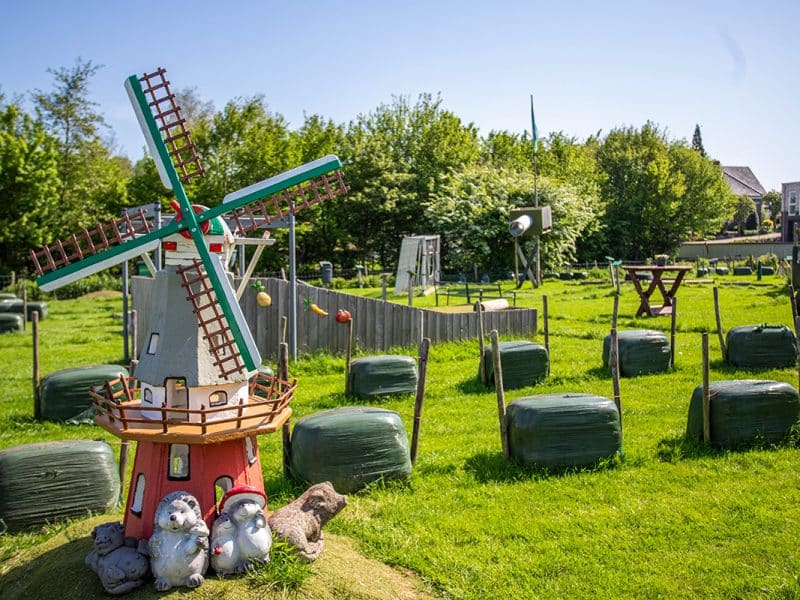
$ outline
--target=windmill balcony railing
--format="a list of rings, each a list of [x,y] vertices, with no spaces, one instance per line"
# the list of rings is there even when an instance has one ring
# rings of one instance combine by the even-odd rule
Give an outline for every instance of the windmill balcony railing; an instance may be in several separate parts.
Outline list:
[[[248,400],[212,407],[202,406],[196,409],[151,405],[140,401],[138,383],[134,377],[123,377],[107,382],[104,386],[90,389],[97,424],[112,433],[124,439],[159,441],[171,443],[210,443],[276,431],[291,415],[290,403],[297,385],[296,380],[289,382],[274,376],[259,376],[250,381]]]

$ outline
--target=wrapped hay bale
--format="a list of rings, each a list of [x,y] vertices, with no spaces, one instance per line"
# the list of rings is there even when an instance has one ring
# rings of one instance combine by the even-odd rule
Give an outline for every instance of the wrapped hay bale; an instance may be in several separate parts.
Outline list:
[[[412,469],[406,432],[400,417],[396,412],[383,409],[363,407],[344,407],[319,412],[299,420],[294,427],[291,438],[291,466],[294,477],[312,484],[330,480],[336,490],[342,493],[352,493],[379,479],[406,479],[411,473]]]
[[[650,330],[628,330],[618,332],[618,339],[620,375],[628,377],[646,374],[665,372],[670,368],[670,346],[666,335],[662,332]],[[604,337],[602,358],[604,367],[608,367],[611,341],[611,335]]]
[[[94,414],[89,388],[102,386],[110,380],[128,376],[128,369],[118,365],[99,365],[64,369],[48,375],[41,380],[40,385],[41,419],[56,421],[67,421],[77,423],[88,423],[93,422]]]
[[[733,275],[736,276],[752,275],[752,268],[748,266],[735,266],[733,269]]]
[[[113,451],[106,442],[77,440],[40,443],[17,446],[0,451],[0,518],[10,531],[18,531],[52,522],[58,518],[81,517],[90,512],[104,512],[116,506],[120,495],[120,482]]]
[[[728,448],[749,444],[761,440],[771,443],[780,442],[800,419],[800,395],[789,383],[765,380],[712,381],[709,386],[710,398],[710,427],[712,444]],[[702,385],[695,388],[691,398],[688,414],[686,436],[692,440],[701,440],[703,435],[703,416],[702,399],[703,391]]]
[[[715,267],[715,273],[718,275],[728,275],[729,273],[729,268],[724,266],[717,266],[719,267]]]
[[[25,309],[25,304],[22,299],[18,299],[8,299],[0,300],[0,313],[11,313],[22,314]],[[27,304],[27,313],[26,317],[29,322],[32,318],[31,316],[33,312],[38,312],[40,320],[45,318],[48,314],[47,303],[38,301],[29,301]]]
[[[726,337],[727,355],[727,362],[733,366],[749,368],[777,368],[790,367],[796,364],[797,352],[795,335],[786,325],[763,325],[741,326],[735,327],[729,330]]]
[[[23,319],[21,314],[4,313],[0,313],[0,333],[17,332],[23,332]]]
[[[761,269],[761,274],[764,276],[770,275],[774,275],[775,273],[775,269],[771,266],[762,266]]]
[[[621,429],[618,411],[613,401],[603,397],[586,394],[545,394],[517,399],[508,405],[506,414],[510,455],[523,464],[551,468],[592,465],[602,459],[614,456],[621,450]]]
[[[0,293],[0,301],[5,300],[13,300],[18,299],[16,295],[12,293]]]
[[[359,358],[351,362],[349,377],[349,388],[352,394],[361,399],[370,399],[382,396],[395,394],[412,393],[416,391],[418,376],[416,362],[412,357],[396,355],[383,355]]]
[[[500,356],[503,379],[503,385],[505,389],[516,389],[535,384],[546,377],[549,369],[549,358],[547,350],[544,346],[530,341],[507,341],[499,343]],[[487,383],[494,385],[494,370],[492,350],[492,346],[485,346],[483,356],[484,366],[487,377]]]

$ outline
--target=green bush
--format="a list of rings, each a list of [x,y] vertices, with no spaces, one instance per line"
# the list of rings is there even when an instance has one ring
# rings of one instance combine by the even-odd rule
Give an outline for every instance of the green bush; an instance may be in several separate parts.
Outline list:
[[[767,266],[771,266],[777,271],[779,263],[779,259],[777,255],[773,253],[768,253],[758,257],[758,261],[760,261],[762,265]]]
[[[20,280],[15,285],[5,287],[3,291],[14,293],[21,297],[23,290],[27,290],[27,296],[29,300],[44,300],[56,297],[60,299],[70,299],[79,297],[89,293],[104,290],[122,291],[122,280],[120,276],[105,273],[101,273],[86,277],[60,288],[53,293],[46,293],[32,280]]]
[[[333,289],[343,289],[348,287],[348,282],[344,278],[338,277],[333,277],[331,281],[330,288]]]

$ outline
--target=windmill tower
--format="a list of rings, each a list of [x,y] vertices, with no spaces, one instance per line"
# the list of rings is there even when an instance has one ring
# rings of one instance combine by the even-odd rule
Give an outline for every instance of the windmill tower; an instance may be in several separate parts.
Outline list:
[[[305,208],[347,193],[337,157],[330,155],[224,196],[220,205],[210,209],[190,203],[182,184],[205,173],[163,69],[151,73],[127,78],[125,86],[163,184],[174,192],[176,216],[168,225],[154,231],[143,212],[94,227],[30,253],[42,290],[49,291],[163,246],[166,267],[156,273],[150,318],[135,379],[114,380],[93,393],[97,424],[122,439],[138,441],[124,519],[126,535],[142,539],[152,534],[154,512],[161,498],[172,491],[185,490],[197,498],[209,527],[215,517],[216,503],[227,490],[243,483],[264,491],[256,436],[277,431],[291,415],[290,403],[297,383],[257,376],[261,357],[234,294],[226,268],[235,239]]]

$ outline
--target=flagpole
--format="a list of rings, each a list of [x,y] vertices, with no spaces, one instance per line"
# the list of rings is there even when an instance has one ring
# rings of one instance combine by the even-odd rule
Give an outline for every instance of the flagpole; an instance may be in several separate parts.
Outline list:
[[[537,156],[538,134],[535,122],[533,103],[533,94],[530,95],[531,109],[532,133],[533,157],[534,179],[534,207],[538,208],[539,204],[538,197],[538,165]],[[534,235],[535,253],[535,269],[534,273],[535,281],[533,283],[534,287],[539,287],[541,283],[540,250],[540,243],[539,234]]]

